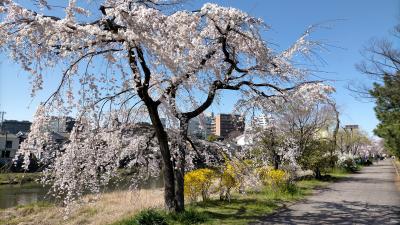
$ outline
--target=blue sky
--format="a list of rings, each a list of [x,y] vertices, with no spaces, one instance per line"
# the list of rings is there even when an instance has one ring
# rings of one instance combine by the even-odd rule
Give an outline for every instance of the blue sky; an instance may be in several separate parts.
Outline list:
[[[317,30],[313,37],[331,45],[327,51],[319,53],[325,62],[324,66],[321,62],[317,68],[325,72],[315,73],[316,76],[332,80],[337,91],[334,95],[342,114],[341,118],[342,124],[359,124],[365,130],[371,134],[377,123],[373,109],[374,104],[370,102],[366,103],[355,99],[346,88],[349,83],[354,84],[368,81],[355,69],[354,65],[362,60],[360,50],[372,38],[390,38],[390,31],[396,24],[400,23],[400,0],[394,0],[333,0],[328,1],[316,0],[299,1],[287,0],[223,0],[219,1],[210,1],[226,6],[238,8],[256,17],[262,18],[272,29],[265,34],[265,38],[270,42],[277,44],[277,49],[283,49],[287,47],[301,35],[307,27],[313,24],[324,22],[333,26],[329,29],[323,29]],[[60,78],[55,72],[47,74],[44,86],[46,90],[39,93],[33,100],[30,96],[30,86],[28,76],[21,68],[8,60],[6,54],[0,54],[0,111],[6,111],[5,119],[31,120],[38,103],[45,100],[55,88]],[[234,96],[230,93],[226,93],[224,99],[220,105],[213,105],[210,111],[219,112],[228,112],[232,109]],[[188,1],[187,5],[191,9],[198,8],[207,1]]]

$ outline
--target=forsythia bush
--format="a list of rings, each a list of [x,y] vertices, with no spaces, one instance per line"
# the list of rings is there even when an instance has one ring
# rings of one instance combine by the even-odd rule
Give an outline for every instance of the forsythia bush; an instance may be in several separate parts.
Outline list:
[[[204,202],[209,196],[209,190],[214,178],[216,177],[216,173],[213,170],[209,169],[198,169],[187,173],[184,177],[184,192],[185,196],[189,198],[192,202],[196,201],[199,195],[201,195]]]
[[[278,190],[285,186],[288,179],[288,176],[286,172],[282,170],[278,169],[272,169],[268,167],[263,167],[258,169],[259,176],[264,185],[270,186],[271,187],[275,190]]]
[[[245,181],[251,170],[253,163],[251,160],[245,160],[241,161],[236,159],[237,160],[227,160],[224,167],[222,168],[220,176],[220,199],[222,200],[224,199],[230,201],[231,197],[231,190],[238,187],[239,193],[243,193],[245,188]]]

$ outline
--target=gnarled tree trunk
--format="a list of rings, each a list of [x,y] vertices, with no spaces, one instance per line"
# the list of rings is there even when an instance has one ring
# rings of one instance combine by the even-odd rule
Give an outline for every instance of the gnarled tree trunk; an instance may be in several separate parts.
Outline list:
[[[171,155],[168,143],[168,136],[164,129],[163,125],[161,122],[156,106],[152,104],[147,105],[152,123],[153,127],[155,130],[156,136],[159,143],[160,151],[162,156],[163,166],[164,193],[165,206],[167,211],[171,212],[175,211],[179,211],[179,210],[175,201],[175,179],[173,165],[171,159]]]

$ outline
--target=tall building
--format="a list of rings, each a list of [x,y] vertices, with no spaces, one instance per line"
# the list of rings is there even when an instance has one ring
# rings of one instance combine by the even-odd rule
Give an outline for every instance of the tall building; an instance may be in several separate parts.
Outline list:
[[[253,124],[251,124],[255,127],[259,127],[265,129],[266,129],[269,124],[271,120],[271,116],[269,115],[261,114],[260,116],[256,117],[253,118]]]
[[[234,132],[243,133],[244,131],[245,125],[244,118],[239,115],[225,114],[220,114],[216,116],[215,115],[212,125],[212,133],[220,137],[225,138],[229,137],[230,134]]]
[[[22,132],[28,132],[30,131],[30,127],[32,123],[28,121],[7,120],[6,120],[2,122],[0,129],[3,132],[14,134],[16,134],[21,131]]]
[[[189,121],[188,127],[188,131],[189,135],[196,136],[196,137],[205,139],[207,136],[211,134],[212,127],[213,113],[203,113],[197,117],[193,118]]]

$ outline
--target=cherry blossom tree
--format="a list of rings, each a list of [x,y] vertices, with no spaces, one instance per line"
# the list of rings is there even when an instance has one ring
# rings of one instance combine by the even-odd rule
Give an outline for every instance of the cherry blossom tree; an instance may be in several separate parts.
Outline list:
[[[0,0],[0,50],[6,53],[25,70],[31,74],[32,86],[32,96],[43,87],[43,74],[50,71],[52,79],[61,79],[58,88],[39,108],[35,116],[31,132],[21,151],[27,155],[40,151],[53,162],[46,171],[55,191],[69,203],[88,190],[99,193],[101,185],[106,184],[115,173],[122,158],[130,158],[132,167],[145,167],[147,171],[160,171],[156,159],[161,157],[164,183],[166,209],[170,211],[184,211],[183,180],[190,141],[187,134],[189,120],[201,114],[212,104],[220,99],[223,90],[235,90],[239,98],[237,108],[258,107],[261,103],[270,104],[272,100],[306,90],[330,91],[331,87],[307,79],[308,71],[304,68],[297,68],[293,62],[296,57],[313,55],[320,46],[319,42],[308,40],[312,26],[291,46],[280,53],[261,37],[268,27],[264,22],[237,9],[207,4],[197,11],[175,10],[169,7],[171,2],[156,0],[116,0],[90,1],[86,4],[73,0],[69,0],[65,6],[54,6],[45,0],[36,1],[37,6],[23,6],[12,0]],[[75,115],[77,120],[69,139],[61,151],[53,151],[49,134],[49,115]],[[151,122],[152,132],[137,132],[142,122]],[[315,98],[311,93],[305,100]],[[154,137],[157,144],[150,142]]]

